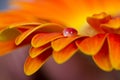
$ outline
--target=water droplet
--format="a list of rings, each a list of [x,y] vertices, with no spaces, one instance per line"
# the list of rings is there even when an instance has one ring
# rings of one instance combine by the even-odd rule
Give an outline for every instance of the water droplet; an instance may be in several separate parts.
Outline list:
[[[63,31],[63,35],[66,37],[74,36],[78,34],[77,30],[76,30],[72,28],[65,28]]]

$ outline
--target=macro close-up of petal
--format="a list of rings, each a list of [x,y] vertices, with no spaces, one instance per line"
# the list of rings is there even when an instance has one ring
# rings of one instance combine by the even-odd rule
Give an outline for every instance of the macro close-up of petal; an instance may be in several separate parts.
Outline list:
[[[120,78],[117,74],[120,74],[119,69],[120,71],[120,59],[119,61],[120,55],[120,9],[119,0],[4,0],[6,1],[1,0],[1,5],[3,2],[8,6],[4,9],[0,9],[0,52],[1,62],[8,65],[10,63],[4,63],[5,60],[1,58],[7,57],[11,58],[10,56],[18,57],[23,57],[18,59],[18,61],[22,61],[20,65],[17,60],[13,60],[13,64],[11,62],[10,65],[16,65],[19,64],[20,66],[16,69],[21,69],[21,65],[23,70],[22,74],[24,74],[35,80],[43,79],[38,77],[40,74],[44,80],[82,80],[80,79],[86,80],[90,79],[91,80],[96,80],[97,76],[101,78],[97,80],[119,80]],[[1,65],[2,67],[6,66],[6,70],[8,69],[6,65]],[[82,78],[78,76],[78,74],[82,75]],[[24,53],[20,55],[16,53]],[[0,80],[6,80],[1,78],[0,78]],[[49,77],[51,79],[45,79]],[[90,77],[85,77],[85,75],[88,76]],[[8,80],[13,80],[11,79],[5,79]],[[22,66],[24,63],[24,67]]]

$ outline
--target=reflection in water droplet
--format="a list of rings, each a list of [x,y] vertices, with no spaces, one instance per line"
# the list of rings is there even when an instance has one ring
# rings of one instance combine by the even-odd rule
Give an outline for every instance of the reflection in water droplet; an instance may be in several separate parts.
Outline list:
[[[78,34],[77,30],[76,30],[72,28],[65,28],[63,31],[63,35],[66,37],[74,36]]]

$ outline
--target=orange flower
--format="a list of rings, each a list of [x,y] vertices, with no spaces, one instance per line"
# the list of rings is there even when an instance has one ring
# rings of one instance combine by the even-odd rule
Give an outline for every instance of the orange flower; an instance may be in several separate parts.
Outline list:
[[[98,33],[98,34],[92,37],[86,39],[80,43],[77,40],[77,44],[79,48],[82,52],[87,54],[91,54],[93,55],[93,59],[98,66],[102,69],[106,71],[111,71],[114,67],[114,69],[119,70],[120,68],[120,60],[119,62],[120,55],[119,57],[120,51],[120,19],[119,17],[111,16],[105,13],[99,13],[101,14],[96,14],[91,17],[88,17],[87,20],[90,25],[99,32]]]
[[[30,75],[37,71],[46,61],[49,57],[49,56],[53,55],[54,60],[58,63],[62,63],[66,61],[76,52],[78,48],[85,54],[94,56],[93,57],[93,59],[98,66],[102,69],[106,71],[110,71],[114,68],[115,69],[119,69],[119,49],[120,48],[119,37],[120,32],[119,29],[119,25],[120,19],[116,17],[110,17],[112,16],[105,13],[97,14],[96,14],[91,17],[87,17],[92,14],[100,12],[105,12],[109,13],[113,15],[117,15],[120,7],[119,2],[119,0],[99,0],[101,1],[95,0],[34,0],[30,2],[30,1],[23,0],[23,1],[19,0],[22,2],[14,2],[15,6],[18,6],[19,9],[14,9],[7,12],[5,12],[1,13],[0,18],[1,16],[0,23],[0,55],[3,55],[8,52],[26,44],[31,43],[30,55],[27,59],[24,66],[24,70],[26,74],[26,75]],[[86,18],[89,25],[85,22]],[[8,47],[3,47],[6,46],[9,45]],[[89,36],[90,37],[85,37],[85,36]]]

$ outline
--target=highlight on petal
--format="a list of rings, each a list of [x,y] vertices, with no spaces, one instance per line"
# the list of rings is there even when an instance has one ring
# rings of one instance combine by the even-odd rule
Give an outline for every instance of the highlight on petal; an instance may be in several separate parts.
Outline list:
[[[52,41],[51,45],[52,47],[55,51],[59,51],[63,49],[67,46],[72,42],[78,38],[82,37],[80,36],[72,36],[70,37],[64,37],[57,39],[53,41]]]
[[[103,31],[100,26],[100,25],[108,22],[111,18],[111,16],[103,12],[103,13],[98,14],[94,14],[92,17],[88,17],[87,20],[87,21],[93,28],[99,32],[103,32]]]
[[[63,49],[60,51],[53,51],[53,57],[55,61],[59,64],[61,64],[65,62],[70,58],[71,58],[71,57],[78,49],[74,42],[72,43],[71,43]]]
[[[32,42],[31,43],[33,47],[37,48],[46,44],[56,39],[63,37],[64,36],[60,33],[47,33],[43,35],[44,34],[38,33],[40,34],[36,34],[32,39]]]
[[[76,40],[76,44],[80,50],[81,51],[86,54],[89,55],[94,55],[99,52],[99,51],[103,45],[104,42],[106,38],[106,34],[98,34],[92,37],[89,37],[81,41],[81,39],[79,40],[80,39]]]
[[[5,41],[9,40],[14,39],[19,35],[20,35],[20,31],[15,28],[10,28],[12,29],[8,28],[7,29],[1,30],[0,35],[0,41]]]
[[[30,76],[31,75],[41,68],[44,63],[45,63],[52,53],[52,49],[51,48],[49,49],[43,53],[38,56],[34,58],[32,58],[29,56],[26,60],[25,64],[24,65],[24,71],[26,75]]]
[[[35,58],[36,57],[51,47],[50,44],[50,43],[47,44],[37,48],[32,47],[29,52],[30,53],[30,57]]]
[[[41,24],[41,25],[34,28],[32,28],[28,30],[23,33],[18,37],[17,38],[15,42],[17,46],[18,45],[21,43],[22,43],[23,39],[24,40],[33,33],[36,32],[48,32],[61,31],[63,30],[63,26],[61,25],[60,25],[53,23],[48,23],[44,24]]]
[[[93,59],[98,66],[100,68],[105,71],[111,71],[113,67],[112,67],[109,56],[109,53],[107,41],[106,40],[103,46],[99,52],[95,55],[94,54]]]
[[[11,51],[17,48],[18,48],[15,44],[15,39],[11,39],[13,40],[4,41],[0,41],[0,56],[2,56],[9,53]]]
[[[116,70],[120,70],[120,35],[116,34],[109,34],[107,38],[109,47],[109,51],[110,59],[112,65]]]

